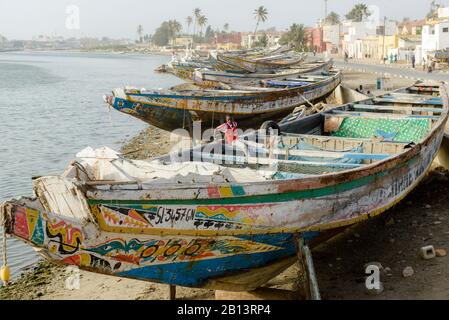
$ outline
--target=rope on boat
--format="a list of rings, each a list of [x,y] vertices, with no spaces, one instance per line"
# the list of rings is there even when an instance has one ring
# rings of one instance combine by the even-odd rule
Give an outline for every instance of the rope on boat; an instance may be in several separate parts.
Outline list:
[[[0,277],[3,282],[4,286],[7,286],[10,278],[10,269],[7,263],[7,249],[6,234],[6,230],[5,226],[3,226],[3,230],[2,247],[2,251],[3,265],[0,270]]]
[[[305,101],[306,102],[308,103],[315,112],[319,113],[320,111],[315,105],[308,100],[305,96],[300,93],[298,93]]]

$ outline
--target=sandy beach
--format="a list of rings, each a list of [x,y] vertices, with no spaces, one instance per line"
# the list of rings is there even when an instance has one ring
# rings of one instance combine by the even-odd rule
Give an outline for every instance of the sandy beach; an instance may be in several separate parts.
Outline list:
[[[419,249],[425,245],[433,245],[437,248],[448,250],[449,230],[446,223],[449,219],[449,183],[449,173],[435,166],[425,181],[403,201],[380,218],[354,226],[330,241],[316,248],[313,252],[314,261],[321,293],[322,299],[449,299],[449,257],[438,257],[431,260],[421,260],[418,255]],[[80,288],[71,290],[66,288],[67,271],[65,267],[55,266],[45,261],[26,272],[12,285],[0,289],[0,299],[81,299],[86,300],[109,299],[168,299],[168,286],[164,285],[102,275],[80,271]],[[168,152],[173,145],[169,133],[153,127],[148,127],[123,146],[122,151],[126,157],[134,159],[147,159]],[[373,261],[381,263],[384,271],[381,280],[384,285],[384,292],[376,296],[368,295],[365,291],[364,265]],[[376,75],[344,71],[344,84],[353,88],[363,85],[364,90],[376,94]],[[286,271],[268,283],[268,287],[296,291],[297,267],[294,265]],[[214,299],[214,291],[177,287],[177,299]],[[388,81],[388,90],[404,87],[411,84],[412,80],[394,78]],[[414,276],[404,278],[402,274],[405,267],[413,267]]]

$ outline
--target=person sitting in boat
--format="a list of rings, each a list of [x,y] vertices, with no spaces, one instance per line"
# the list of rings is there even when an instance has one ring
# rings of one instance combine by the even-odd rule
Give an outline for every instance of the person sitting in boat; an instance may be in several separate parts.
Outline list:
[[[228,114],[226,117],[226,122],[219,126],[215,129],[214,136],[215,136],[216,131],[218,131],[225,134],[225,137],[226,143],[231,144],[236,141],[238,140],[237,124]]]

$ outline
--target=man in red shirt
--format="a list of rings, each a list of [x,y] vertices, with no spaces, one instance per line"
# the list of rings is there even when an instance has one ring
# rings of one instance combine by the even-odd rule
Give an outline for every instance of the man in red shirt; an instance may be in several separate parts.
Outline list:
[[[214,130],[221,132],[225,134],[225,139],[227,144],[232,144],[233,142],[238,140],[237,123],[238,122],[233,121],[229,115],[227,115],[226,118],[226,122],[218,127]]]

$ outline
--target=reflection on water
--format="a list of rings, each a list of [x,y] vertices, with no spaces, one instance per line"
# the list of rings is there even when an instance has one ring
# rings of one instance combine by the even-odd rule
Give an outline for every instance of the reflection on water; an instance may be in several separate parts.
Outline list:
[[[48,52],[27,52],[23,53],[0,53],[0,201],[13,197],[31,195],[32,190],[31,177],[40,175],[57,174],[61,172],[79,150],[87,146],[98,147],[106,145],[119,150],[121,144],[145,127],[144,123],[136,119],[114,111],[110,111],[101,97],[114,88],[130,84],[139,87],[167,87],[180,83],[177,79],[169,75],[154,74],[153,70],[161,64],[167,62],[168,57],[159,56],[123,55],[88,53]],[[17,276],[20,269],[37,261],[37,256],[30,247],[15,239],[8,239],[8,258],[13,274]]]

